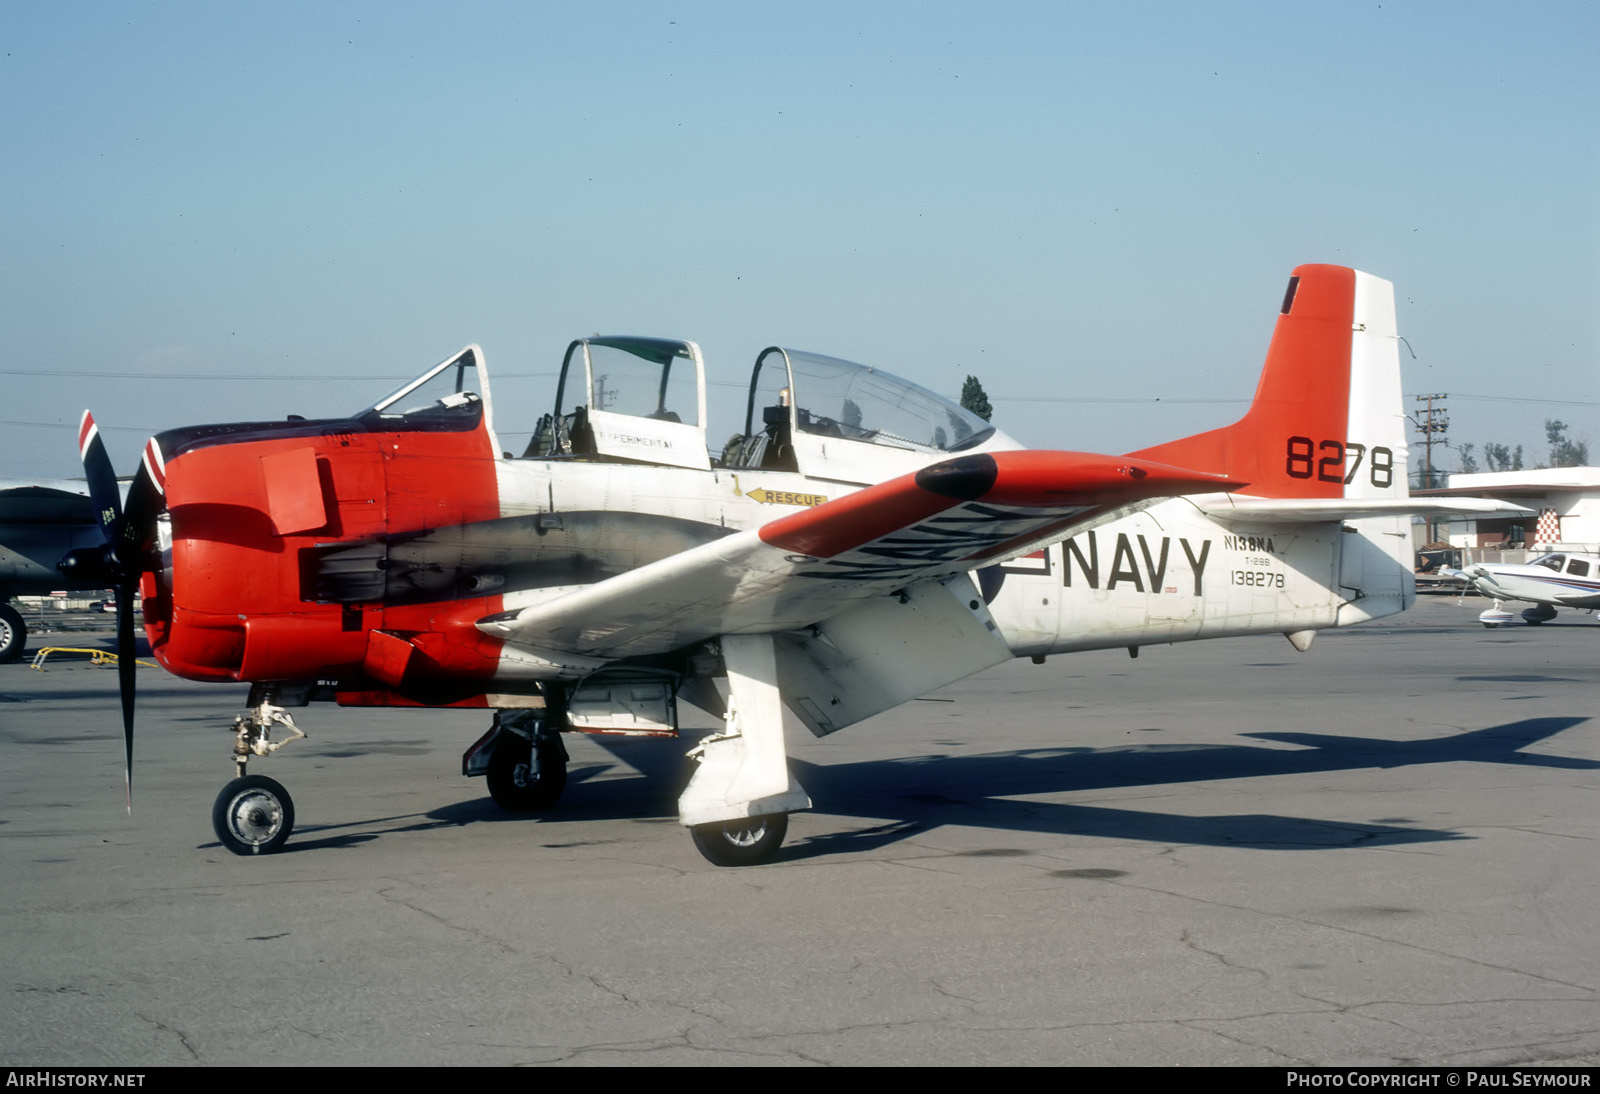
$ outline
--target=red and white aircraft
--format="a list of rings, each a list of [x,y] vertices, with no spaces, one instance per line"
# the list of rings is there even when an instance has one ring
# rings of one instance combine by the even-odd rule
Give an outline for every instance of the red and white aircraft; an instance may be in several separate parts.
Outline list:
[[[473,345],[350,418],[206,426],[168,431],[151,440],[123,513],[109,463],[87,413],[80,440],[107,545],[63,560],[67,571],[94,571],[119,589],[119,645],[130,651],[135,587],[154,656],[187,679],[251,682],[250,709],[234,722],[237,773],[213,809],[219,839],[239,854],[277,851],[293,827],[292,800],[275,780],[244,774],[246,762],[299,736],[287,709],[318,699],[365,705],[492,708],[493,726],[465,757],[498,802],[516,810],[550,805],[565,785],[564,730],[674,734],[678,696],[725,718],[725,730],[702,741],[679,814],[707,859],[726,866],[767,861],[782,841],[788,814],[811,804],[787,768],[783,708],[823,736],[1012,657],[1276,631],[1304,650],[1317,631],[1400,612],[1412,602],[1410,513],[1497,511],[1502,502],[1409,499],[1392,285],[1348,268],[1311,265],[1292,275],[1252,409],[1234,425],[1122,456],[1028,450],[949,401],[886,373],[842,360],[773,347],[755,361],[744,428],[715,460],[706,451],[704,363],[695,343],[634,337],[585,338],[569,346],[552,408],[520,457],[503,450],[482,353]],[[133,658],[122,656],[124,731],[131,772]]]

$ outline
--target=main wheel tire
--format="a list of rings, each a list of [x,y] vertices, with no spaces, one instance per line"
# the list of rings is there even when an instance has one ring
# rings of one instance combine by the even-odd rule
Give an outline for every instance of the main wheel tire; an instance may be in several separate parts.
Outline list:
[[[783,842],[787,832],[787,814],[772,814],[692,826],[691,833],[695,846],[706,859],[717,866],[736,867],[762,864],[773,859]]]
[[[21,615],[8,605],[0,603],[0,663],[9,663],[20,658],[25,648],[27,637],[27,627]]]
[[[534,812],[553,806],[564,791],[567,777],[566,760],[558,742],[539,749],[536,764],[532,743],[517,735],[508,733],[497,745],[489,761],[486,779],[491,798],[504,810],[514,813]]]
[[[226,785],[217,797],[213,810],[214,829],[223,846],[237,855],[271,854],[281,849],[293,829],[295,808],[287,791],[273,779],[256,774],[235,779]]]

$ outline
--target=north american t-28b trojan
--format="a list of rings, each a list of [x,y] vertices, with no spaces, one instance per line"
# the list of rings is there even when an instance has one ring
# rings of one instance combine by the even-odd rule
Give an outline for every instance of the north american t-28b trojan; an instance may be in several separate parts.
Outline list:
[[[316,700],[366,705],[491,708],[494,723],[464,759],[502,805],[523,810],[551,805],[566,783],[566,730],[675,734],[679,697],[725,720],[693,753],[699,764],[679,802],[680,818],[707,859],[725,866],[767,861],[782,842],[789,814],[811,804],[787,768],[783,708],[817,735],[829,734],[1009,658],[1275,631],[1304,650],[1316,631],[1400,612],[1413,601],[1409,513],[1495,510],[1497,502],[1411,500],[1391,284],[1347,268],[1310,265],[1291,276],[1253,405],[1234,425],[1125,455],[1029,450],[953,403],[886,373],[842,360],[773,346],[757,356],[742,430],[715,459],[707,452],[704,363],[694,342],[628,337],[581,338],[568,347],[553,406],[520,456],[503,450],[496,427],[523,407],[494,406],[481,352],[473,345],[350,418],[216,425],[170,430],[150,440],[123,512],[108,459],[87,413],[79,439],[107,545],[67,556],[65,569],[96,572],[117,589],[125,743],[131,771],[133,592],[140,592],[148,641],[162,666],[188,679],[251,683],[249,709],[234,722],[236,775],[213,807],[218,838],[238,854],[277,851],[294,823],[289,794],[244,766],[299,735],[288,709]]]

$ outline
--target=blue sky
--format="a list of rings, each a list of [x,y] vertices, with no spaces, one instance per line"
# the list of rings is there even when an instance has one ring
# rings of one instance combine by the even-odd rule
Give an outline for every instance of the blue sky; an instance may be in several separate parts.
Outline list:
[[[757,352],[774,342],[873,363],[951,395],[975,372],[996,402],[998,424],[1033,446],[1122,452],[1232,420],[1251,394],[1288,271],[1304,261],[1348,263],[1396,282],[1408,393],[1449,392],[1452,442],[1504,441],[1544,454],[1543,418],[1560,417],[1600,452],[1600,5],[1441,3],[1042,4],[900,3],[49,3],[0,1],[0,381],[0,478],[75,474],[74,426],[81,406],[92,405],[124,470],[150,431],[202,421],[346,413],[469,342],[482,344],[499,390],[497,423],[527,430],[553,397],[552,372],[570,338],[599,331],[694,338],[704,346],[714,382],[712,438],[720,446]]]

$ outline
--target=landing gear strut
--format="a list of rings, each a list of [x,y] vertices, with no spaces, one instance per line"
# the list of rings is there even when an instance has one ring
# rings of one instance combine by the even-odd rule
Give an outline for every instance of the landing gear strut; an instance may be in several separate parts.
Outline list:
[[[725,731],[706,738],[690,753],[699,765],[679,801],[680,823],[689,828],[694,845],[708,861],[726,867],[757,865],[772,860],[786,836],[788,813],[810,808],[810,799],[788,771],[774,645],[770,635],[727,635],[720,640],[729,683]]]
[[[305,737],[286,710],[270,701],[282,697],[282,685],[252,685],[249,710],[234,720],[235,742],[233,752],[237,777],[222,789],[212,809],[213,828],[222,845],[236,855],[270,854],[280,850],[293,830],[294,805],[286,789],[274,779],[245,773],[250,756],[266,756],[289,743]],[[284,728],[290,735],[275,742],[270,737],[274,726]]]

